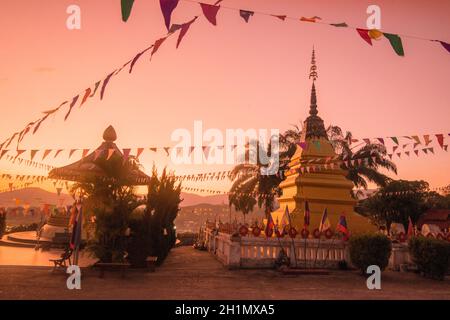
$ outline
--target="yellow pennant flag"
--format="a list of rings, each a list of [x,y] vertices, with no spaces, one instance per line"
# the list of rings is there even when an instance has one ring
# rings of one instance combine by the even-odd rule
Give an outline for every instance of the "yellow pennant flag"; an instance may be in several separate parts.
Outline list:
[[[371,39],[378,40],[383,36],[383,33],[377,29],[372,29],[368,31],[368,34]]]

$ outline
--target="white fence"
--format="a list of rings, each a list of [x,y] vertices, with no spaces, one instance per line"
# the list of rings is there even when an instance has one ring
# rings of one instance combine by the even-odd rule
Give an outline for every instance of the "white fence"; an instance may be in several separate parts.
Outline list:
[[[207,249],[211,253],[228,268],[273,268],[282,248],[283,248],[290,260],[290,266],[309,267],[314,266],[322,268],[337,268],[340,261],[345,261],[350,267],[351,265],[347,243],[337,239],[326,240],[310,239],[300,239],[299,237],[293,240],[288,237],[280,238],[271,238],[247,236],[243,237],[236,236],[226,233],[218,232],[212,229],[206,228],[204,236]],[[398,244],[394,244],[389,264],[390,268],[398,270],[400,265],[410,263],[407,245]]]

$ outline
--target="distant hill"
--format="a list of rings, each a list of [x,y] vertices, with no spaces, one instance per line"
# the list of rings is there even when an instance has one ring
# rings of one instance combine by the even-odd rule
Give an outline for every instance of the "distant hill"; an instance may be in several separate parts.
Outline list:
[[[32,206],[40,206],[43,204],[52,204],[59,205],[61,202],[60,198],[64,200],[64,204],[69,204],[73,202],[73,198],[69,195],[63,193],[59,196],[55,193],[44,190],[40,188],[35,187],[33,188],[27,188],[13,191],[9,192],[0,193],[0,206],[8,207],[9,206],[16,206],[16,199],[19,199],[19,206],[26,204]]]
[[[202,196],[195,194],[181,192],[181,198],[184,199],[179,206],[184,207],[191,206],[201,204],[206,204],[217,205],[228,204],[228,195],[216,195]]]
[[[19,199],[19,206],[26,204],[32,206],[39,206],[43,204],[60,204],[60,199],[64,199],[64,204],[69,204],[73,202],[72,196],[63,193],[59,196],[55,193],[44,190],[43,189],[34,187],[35,188],[27,188],[8,192],[0,193],[0,206],[6,207],[16,206],[16,199]],[[228,195],[218,195],[202,196],[195,194],[181,192],[181,198],[184,199],[181,203],[181,207],[194,206],[194,205],[203,204],[220,205],[228,203]]]

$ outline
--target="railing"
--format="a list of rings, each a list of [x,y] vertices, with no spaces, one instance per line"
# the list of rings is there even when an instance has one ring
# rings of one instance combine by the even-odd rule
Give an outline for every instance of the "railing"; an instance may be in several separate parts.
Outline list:
[[[234,236],[228,233],[219,232],[215,229],[206,228],[204,232],[205,242],[207,249],[211,253],[228,268],[273,268],[279,256],[282,249],[283,249],[290,261],[290,266],[328,268],[334,269],[339,267],[339,263],[344,261],[349,266],[351,266],[348,247],[347,243],[341,240],[335,239],[303,239],[297,238],[293,240],[287,236],[283,238],[271,238],[247,236],[244,237]],[[412,263],[409,256],[408,248],[406,244],[393,244],[392,251],[389,262],[389,269],[399,270],[401,265]]]
[[[337,268],[339,261],[348,261],[346,244],[340,240],[296,239],[292,240],[290,237],[280,238],[270,238],[246,236],[247,237],[235,237],[229,234],[216,231],[212,229],[205,229],[207,250],[212,253],[226,266],[230,268],[272,268],[280,255],[282,248],[289,258],[291,265],[304,266],[314,266],[326,268]]]

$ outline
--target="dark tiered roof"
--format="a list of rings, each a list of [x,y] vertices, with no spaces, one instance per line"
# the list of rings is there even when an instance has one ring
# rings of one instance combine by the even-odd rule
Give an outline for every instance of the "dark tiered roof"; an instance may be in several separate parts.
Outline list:
[[[73,181],[83,181],[86,177],[96,176],[100,177],[107,175],[98,163],[105,160],[110,149],[114,149],[113,157],[124,159],[124,155],[123,154],[114,142],[117,138],[116,132],[112,126],[110,126],[103,132],[103,137],[104,141],[96,150],[80,160],[66,166],[54,169],[49,172],[49,178]],[[130,179],[131,178],[135,185],[144,185],[148,183],[150,177],[140,170],[137,169],[132,172]]]

